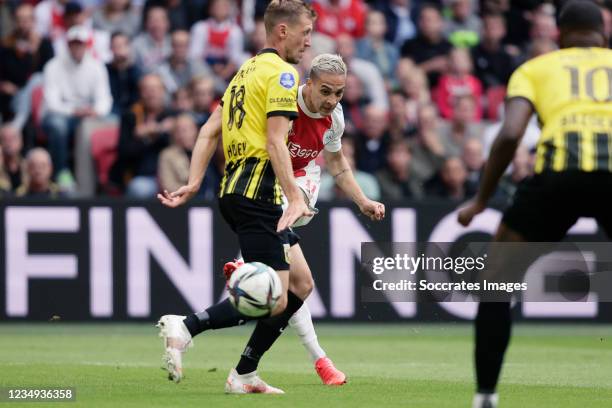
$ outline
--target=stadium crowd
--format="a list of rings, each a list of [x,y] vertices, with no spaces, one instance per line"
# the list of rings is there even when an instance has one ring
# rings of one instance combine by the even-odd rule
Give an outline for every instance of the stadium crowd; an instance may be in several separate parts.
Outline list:
[[[264,46],[265,32],[262,17],[267,0],[21,0],[0,0],[0,196],[41,197],[110,195],[143,198],[153,197],[161,189],[174,190],[187,182],[190,157],[199,127],[206,121],[238,66]],[[310,51],[297,68],[304,82],[311,59],[322,51],[341,54],[349,68],[343,104],[346,126],[342,147],[366,196],[376,200],[434,197],[461,202],[475,193],[487,154],[501,122],[506,84],[514,68],[526,60],[557,48],[556,11],[560,2],[536,0],[399,0],[377,1],[351,0],[312,0],[312,4],[318,15]],[[519,182],[532,173],[534,151],[539,132],[535,117],[496,196],[500,200],[509,200]],[[224,167],[221,146],[208,170],[200,194],[209,200],[215,196]],[[321,200],[341,198],[329,174],[322,179]],[[612,1],[600,0],[608,33],[612,28]]]

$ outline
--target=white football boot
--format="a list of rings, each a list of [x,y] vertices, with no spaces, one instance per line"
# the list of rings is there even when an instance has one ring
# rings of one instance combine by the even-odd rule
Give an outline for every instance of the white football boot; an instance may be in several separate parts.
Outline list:
[[[192,337],[187,328],[183,322],[185,316],[173,315],[164,315],[159,320],[156,326],[160,329],[159,334],[164,340],[163,367],[168,373],[168,379],[176,383],[180,382],[183,377],[182,360],[182,355],[187,349],[193,345]]]
[[[284,394],[283,390],[271,386],[266,383],[257,375],[256,371],[247,374],[241,375],[238,374],[235,369],[232,369],[227,379],[225,386],[225,393],[230,394],[244,394],[253,393],[276,394]]]

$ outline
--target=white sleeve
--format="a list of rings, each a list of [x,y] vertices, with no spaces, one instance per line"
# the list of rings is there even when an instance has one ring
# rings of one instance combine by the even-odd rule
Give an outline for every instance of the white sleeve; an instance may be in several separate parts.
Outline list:
[[[51,10],[49,2],[42,2],[35,6],[34,10],[35,24],[35,28],[38,33],[42,36],[50,36],[51,18]]]
[[[206,23],[204,21],[200,21],[192,27],[190,35],[189,56],[191,59],[195,59],[199,61],[203,61],[203,55],[205,48],[207,48],[208,39],[206,27]]]
[[[338,104],[332,113],[332,125],[330,129],[326,131],[323,139],[324,147],[326,151],[334,153],[340,151],[341,147],[341,140],[345,127],[343,111],[342,107],[340,103]]]
[[[100,30],[94,30],[94,46],[97,59],[105,64],[111,62],[113,57],[112,52],[110,48],[110,36],[109,32]]]
[[[382,76],[374,64],[366,60],[356,59],[351,62],[351,71],[361,80],[366,94],[370,97],[371,103],[386,111],[389,109],[389,104],[383,77]]]
[[[43,72],[43,97],[45,109],[52,112],[67,115],[71,115],[74,110],[69,104],[65,103],[62,97],[62,68],[55,56],[55,58],[45,65]]]
[[[244,51],[244,38],[243,33],[241,29],[238,25],[233,25],[230,31],[228,42],[229,60],[238,67],[242,65],[246,59],[248,59]]]
[[[111,94],[107,68],[100,62],[94,61],[97,66],[95,71],[96,73],[94,93],[94,111],[100,116],[105,116],[109,114],[111,110],[113,101]]]

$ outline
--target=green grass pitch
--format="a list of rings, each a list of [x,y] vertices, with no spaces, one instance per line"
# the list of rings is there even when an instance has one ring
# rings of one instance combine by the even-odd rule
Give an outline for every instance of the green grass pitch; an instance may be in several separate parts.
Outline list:
[[[0,328],[0,387],[76,387],[77,402],[0,404],[0,406],[67,407],[148,407],[250,407],[411,407],[454,408],[469,407],[473,390],[472,349],[471,326],[467,324],[343,325],[318,324],[320,342],[338,366],[348,374],[350,383],[341,387],[322,386],[296,336],[289,328],[262,361],[259,372],[266,381],[285,390],[284,396],[251,395],[241,396],[223,394],[223,385],[229,370],[236,363],[250,332],[250,326],[201,334],[185,357],[185,380],[179,384],[169,382],[160,368],[162,344],[153,325],[135,324],[66,324],[62,323],[16,324],[1,323]],[[612,327],[588,325],[518,325],[508,354],[500,388],[500,407],[577,408],[612,407]]]

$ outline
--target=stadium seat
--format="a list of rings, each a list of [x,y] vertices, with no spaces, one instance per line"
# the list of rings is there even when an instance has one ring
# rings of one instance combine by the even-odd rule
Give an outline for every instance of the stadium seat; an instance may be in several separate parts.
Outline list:
[[[492,121],[497,121],[499,118],[499,108],[504,102],[506,94],[506,90],[505,86],[493,86],[488,88],[486,92],[487,107],[486,118]]]
[[[117,124],[109,124],[108,126],[100,127],[93,130],[90,137],[91,151],[95,166],[98,185],[104,191],[108,185],[110,170],[116,159],[117,153],[117,148],[119,136],[119,129]]]

